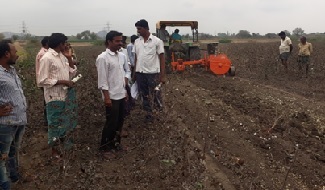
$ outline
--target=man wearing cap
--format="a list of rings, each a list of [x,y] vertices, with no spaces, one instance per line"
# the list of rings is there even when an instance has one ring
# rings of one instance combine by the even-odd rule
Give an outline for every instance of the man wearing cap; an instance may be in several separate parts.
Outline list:
[[[280,55],[280,59],[285,68],[286,72],[288,69],[288,65],[287,61],[293,49],[293,46],[290,38],[285,35],[287,34],[283,31],[282,31],[277,35],[279,35],[281,39],[281,43],[279,47]]]
[[[139,38],[135,40],[134,47],[132,51],[135,53],[135,74],[133,77],[136,81],[138,85],[140,94],[141,94],[143,101],[143,107],[147,114],[145,118],[145,122],[152,122],[153,120],[151,103],[150,102],[150,97],[153,98],[154,102],[158,109],[161,109],[162,107],[160,95],[160,90],[158,93],[154,93],[155,91],[154,89],[161,83],[165,83],[165,69],[164,46],[164,42],[157,37],[152,35],[149,31],[148,22],[142,19],[135,23],[136,29],[140,36]]]

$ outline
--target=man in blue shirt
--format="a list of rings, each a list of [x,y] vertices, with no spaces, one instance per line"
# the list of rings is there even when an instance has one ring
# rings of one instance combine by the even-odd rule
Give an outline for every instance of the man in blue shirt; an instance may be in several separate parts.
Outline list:
[[[172,43],[179,42],[177,43],[182,43],[181,35],[179,33],[179,29],[175,29],[174,33],[171,35],[171,41]]]
[[[0,165],[0,187],[4,190],[10,190],[10,182],[17,182],[19,179],[19,175],[17,170],[18,166],[18,154],[20,145],[27,121],[26,108],[27,108],[26,99],[23,93],[21,82],[13,66],[18,58],[17,51],[14,45],[8,40],[0,41],[0,108],[1,112],[0,119],[0,150],[1,154]],[[8,167],[9,171],[7,171],[6,164]],[[9,177],[8,179],[7,173],[9,173]]]

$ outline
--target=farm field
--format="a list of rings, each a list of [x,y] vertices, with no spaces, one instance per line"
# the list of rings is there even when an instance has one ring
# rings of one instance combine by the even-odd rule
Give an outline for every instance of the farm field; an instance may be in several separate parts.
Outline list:
[[[128,137],[122,139],[122,143],[128,147],[128,151],[120,153],[116,159],[103,160],[98,151],[99,142],[102,128],[105,122],[105,114],[101,96],[97,88],[97,74],[94,60],[100,52],[104,51],[104,47],[96,46],[76,46],[75,50],[80,61],[79,72],[84,76],[76,85],[79,107],[79,121],[80,128],[76,129],[74,150],[67,153],[64,164],[53,163],[50,159],[50,151],[47,145],[47,136],[42,117],[43,103],[42,92],[36,88],[34,82],[35,74],[34,67],[23,67],[18,64],[25,86],[25,95],[28,100],[29,125],[23,139],[21,157],[22,171],[25,180],[14,185],[13,189],[21,189],[28,190],[43,189],[118,190],[130,189],[193,190],[201,189],[214,190],[274,190],[278,189],[301,190],[323,190],[325,186],[325,80],[324,43],[313,43],[314,52],[311,58],[314,73],[307,77],[298,74],[297,57],[297,43],[289,62],[289,72],[285,72],[278,59],[278,43],[247,43],[219,44],[220,51],[227,54],[237,69],[235,77],[216,76],[202,68],[193,68],[180,74],[169,74],[167,84],[163,86],[164,111],[155,115],[155,122],[151,125],[144,125],[144,115],[138,102],[126,120],[124,127],[129,133]]]

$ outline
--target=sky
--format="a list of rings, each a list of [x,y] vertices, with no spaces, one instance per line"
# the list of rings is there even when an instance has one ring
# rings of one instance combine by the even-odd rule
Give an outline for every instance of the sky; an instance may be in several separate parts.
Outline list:
[[[307,33],[325,32],[325,0],[311,0],[307,1],[299,0],[164,0],[162,1],[154,0],[45,0],[3,0],[1,3],[0,20],[0,32],[11,32],[20,33],[23,28],[23,21],[30,34],[44,36],[56,32],[64,33],[66,35],[75,35],[85,30],[89,30],[96,33],[104,29],[117,30],[128,36],[136,34],[136,30],[134,26],[135,22],[141,19],[146,19],[149,23],[150,32],[155,33],[155,23],[160,20],[191,20],[198,21],[199,25],[199,32],[215,35],[219,33],[237,33],[241,30],[246,30],[252,33],[259,33],[263,35],[267,33],[277,33],[284,29],[292,32],[295,28],[300,27]],[[185,34],[190,32],[189,28],[180,27],[180,34]],[[167,27],[167,30],[171,33],[176,29]]]

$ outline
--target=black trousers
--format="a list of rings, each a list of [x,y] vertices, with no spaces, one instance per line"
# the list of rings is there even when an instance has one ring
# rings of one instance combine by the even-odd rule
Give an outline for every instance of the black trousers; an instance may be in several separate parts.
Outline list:
[[[161,91],[154,91],[155,87],[159,84],[159,73],[151,74],[141,73],[137,72],[136,75],[136,80],[141,97],[142,95],[143,105],[143,109],[149,113],[149,115],[152,111],[152,103],[155,108],[159,108],[162,107],[161,95]]]
[[[102,131],[102,137],[101,141],[100,150],[109,150],[114,148],[116,144],[116,143],[120,143],[121,140],[120,133],[122,129],[124,121],[125,100],[125,98],[124,98],[120,100],[111,100],[112,102],[112,106],[110,107],[106,107],[106,122],[104,127]]]

